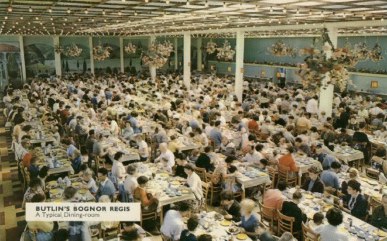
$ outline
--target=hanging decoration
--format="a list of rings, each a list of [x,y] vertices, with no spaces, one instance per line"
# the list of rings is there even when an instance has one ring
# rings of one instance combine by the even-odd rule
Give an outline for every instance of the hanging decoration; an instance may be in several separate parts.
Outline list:
[[[112,49],[111,47],[107,45],[108,46],[103,46],[100,44],[93,48],[93,56],[94,60],[101,61],[102,61],[110,57],[110,56]]]
[[[370,60],[374,61],[372,62],[377,62],[382,60],[384,59],[382,55],[382,49],[381,47],[377,42],[371,51],[370,50],[368,56]]]
[[[64,52],[64,51],[63,47],[58,44],[56,45],[55,45],[54,49],[57,54],[60,54]]]
[[[323,85],[332,84],[336,86],[341,92],[345,91],[350,80],[347,68],[353,66],[357,63],[357,59],[348,48],[337,48],[335,49],[329,37],[326,29],[324,29],[322,35],[323,51],[316,49],[316,38],[314,41],[313,46],[314,47],[300,50],[301,55],[305,54],[309,55],[305,59],[305,64],[301,65],[298,73],[302,79],[304,87],[314,86],[319,87]]]
[[[133,43],[128,43],[128,45],[124,47],[126,48],[124,49],[126,53],[131,54],[132,54],[136,53],[137,49],[136,45],[132,44]]]
[[[208,54],[212,54],[215,53],[216,49],[217,51],[217,44],[213,42],[210,40],[211,41],[207,43],[207,45],[206,50]]]
[[[82,51],[83,51],[81,47],[80,49],[76,44],[72,44],[71,46],[66,48],[66,49],[63,53],[67,56],[73,57],[77,57],[81,55]]]
[[[142,60],[145,66],[146,65],[151,66],[155,66],[157,69],[162,67],[167,61],[170,55],[173,51],[173,45],[168,41],[163,42],[165,43],[158,43],[156,42],[152,43],[147,52],[143,52],[142,55]]]
[[[279,40],[270,47],[267,48],[268,52],[273,55],[276,56],[280,57],[287,56],[296,57],[296,53],[297,53],[296,49],[293,48],[285,44],[283,41]]]
[[[358,59],[359,61],[363,61],[368,59],[369,55],[369,50],[366,43],[365,42],[361,42],[356,44],[355,43],[353,51]]]
[[[227,61],[231,61],[233,58],[235,54],[235,50],[232,49],[230,44],[226,39],[222,47],[216,49],[218,53],[217,54],[217,58],[220,60]]]

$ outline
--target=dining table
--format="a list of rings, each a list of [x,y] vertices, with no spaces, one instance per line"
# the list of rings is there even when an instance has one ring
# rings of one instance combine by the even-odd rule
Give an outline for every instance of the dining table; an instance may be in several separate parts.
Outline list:
[[[377,228],[362,220],[355,217],[350,214],[343,211],[343,223],[340,225],[338,227],[339,232],[347,236],[349,241],[381,241],[387,239],[387,233]],[[321,212],[325,215],[327,211],[335,206],[334,203],[333,197],[326,197],[322,194],[318,193],[313,193],[302,190],[300,190],[304,196],[298,206],[309,219],[313,219],[313,215],[317,212]],[[284,196],[290,201],[293,193],[298,189],[294,188],[290,188],[283,192]],[[327,224],[327,220],[324,218],[324,224]]]

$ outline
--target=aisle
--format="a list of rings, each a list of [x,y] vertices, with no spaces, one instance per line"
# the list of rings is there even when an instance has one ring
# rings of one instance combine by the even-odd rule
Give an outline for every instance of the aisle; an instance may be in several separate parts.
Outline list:
[[[23,192],[21,183],[18,178],[17,164],[15,162],[13,153],[9,154],[8,149],[12,144],[11,136],[5,132],[5,128],[1,127],[0,130],[0,211],[0,240],[11,241],[18,241],[26,223],[24,210],[21,208],[23,197]],[[1,114],[0,119],[0,126],[5,126],[4,125],[4,118]]]

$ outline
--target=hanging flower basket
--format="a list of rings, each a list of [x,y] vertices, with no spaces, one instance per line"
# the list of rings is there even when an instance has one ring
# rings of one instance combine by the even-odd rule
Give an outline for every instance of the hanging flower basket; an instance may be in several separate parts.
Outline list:
[[[217,58],[220,60],[226,61],[230,61],[233,60],[235,54],[235,50],[232,49],[230,44],[226,39],[222,47],[220,48],[215,49],[217,50]]]
[[[105,46],[105,47],[100,44],[99,45],[93,48],[93,56],[94,60],[101,61],[102,61],[110,57],[110,56],[112,49],[110,46]]]
[[[142,55],[142,61],[144,65],[150,66],[154,66],[158,69],[165,65],[165,64],[173,51],[173,45],[168,41],[163,42],[165,43],[152,43],[147,52],[143,52]]]
[[[127,47],[126,45],[124,49],[127,54],[132,54],[136,53],[137,49],[137,47],[131,43],[128,43]]]

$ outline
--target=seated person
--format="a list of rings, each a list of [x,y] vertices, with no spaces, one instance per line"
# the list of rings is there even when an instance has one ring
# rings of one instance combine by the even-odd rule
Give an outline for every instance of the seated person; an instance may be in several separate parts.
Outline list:
[[[339,173],[341,169],[341,164],[338,162],[334,162],[331,164],[331,168],[328,170],[324,170],[321,175],[321,180],[324,184],[326,189],[326,187],[334,188],[336,190],[340,189],[340,184],[339,179],[337,175],[337,173]]]
[[[31,159],[29,168],[30,178],[33,179],[38,178],[39,172],[39,167],[37,163],[38,159],[37,157],[33,156]]]
[[[29,184],[29,188],[26,191],[24,195],[23,200],[22,207],[25,208],[26,201],[27,202],[31,202],[31,200],[36,194],[40,194],[45,195],[45,194],[41,185],[42,185],[42,183],[40,179],[36,178],[34,179],[32,179]]]
[[[379,206],[374,209],[372,213],[371,220],[371,224],[376,227],[381,229],[386,232],[387,232],[387,195],[385,192],[382,197],[382,205]]]
[[[97,192],[98,188],[95,181],[93,177],[93,173],[91,169],[85,169],[87,170],[83,171],[82,179],[83,187],[84,188],[88,189],[92,194],[95,194]]]
[[[228,191],[223,191],[220,196],[221,196],[221,205],[223,208],[227,213],[225,216],[226,219],[230,219],[236,222],[239,222],[240,220],[241,215],[240,212],[240,204],[234,199],[234,195],[232,192]]]
[[[359,174],[358,170],[354,168],[350,168],[348,171],[349,175],[349,180],[346,180],[342,182],[341,192],[346,195],[348,194],[347,190],[348,186],[348,181],[351,180],[358,180],[359,176]]]
[[[263,172],[267,173],[268,171],[267,167],[268,163],[268,160],[266,159],[261,159],[258,164],[258,169],[262,172]]]
[[[99,187],[97,191],[96,198],[96,199],[100,199],[98,198],[103,195],[108,195],[112,200],[116,191],[115,187],[113,183],[108,177],[108,170],[105,168],[99,168],[98,170],[98,174],[97,174],[99,182]]]
[[[193,233],[197,227],[199,223],[198,217],[197,216],[193,216],[189,218],[187,222],[187,229],[185,229],[181,232],[180,241],[197,241],[197,239],[195,235]]]
[[[281,210],[284,199],[285,201],[285,196],[281,193],[286,190],[286,182],[282,180],[278,182],[277,189],[270,189],[265,192],[262,201],[263,205],[269,208],[273,208],[277,210]],[[272,215],[271,213],[269,214],[265,214],[268,215]]]
[[[72,167],[73,167],[75,174],[79,173],[81,165],[82,165],[82,160],[80,151],[77,149],[75,149],[72,154],[70,158]]]
[[[120,240],[123,241],[142,241],[142,239],[141,235],[138,234],[137,230],[132,230],[128,231],[123,231],[120,236]]]
[[[243,232],[247,234],[250,238],[255,239],[258,234],[259,220],[258,216],[254,211],[255,206],[255,202],[253,200],[249,199],[243,199],[241,203],[241,210],[240,208],[241,216],[241,221],[239,226],[241,227],[242,231]]]
[[[198,236],[197,240],[200,241],[212,241],[212,236],[209,234],[203,234],[199,236]]]
[[[214,170],[214,166],[211,162],[211,157],[210,159],[209,153],[211,152],[211,148],[212,147],[208,146],[204,148],[204,153],[201,153],[195,163],[196,167],[203,168],[205,168],[207,172],[210,172]]]
[[[287,216],[296,218],[293,224],[293,231],[296,232],[302,231],[302,222],[305,222],[307,218],[306,216],[298,206],[302,198],[302,194],[300,191],[296,191],[293,195],[293,199],[289,201],[284,201],[282,205],[281,213]]]
[[[302,187],[302,189],[307,190],[305,191],[320,193],[324,193],[324,185],[321,181],[319,177],[320,170],[315,166],[311,166],[308,170],[309,177],[307,178]]]
[[[316,212],[313,216],[313,219],[308,222],[309,228],[310,228],[314,231],[318,228],[323,225],[324,218],[324,214],[320,212]]]
[[[177,210],[168,210],[164,218],[164,221],[160,229],[161,233],[167,238],[172,239],[170,240],[176,241],[180,239],[182,231],[184,230],[184,223],[183,218],[188,217],[190,214],[191,209],[190,205],[186,202],[181,202],[178,206]]]
[[[316,228],[315,232],[319,234],[320,234],[320,240],[323,241],[348,241],[349,239],[347,235],[347,234],[341,232],[338,228],[339,225],[342,224],[343,220],[343,215],[341,210],[337,208],[330,208],[326,214],[326,218],[328,222],[328,224],[320,226],[321,227]]]
[[[144,229],[139,225],[134,222],[126,221],[122,222],[121,221],[121,226],[122,228],[121,232],[125,231],[129,232],[128,231],[136,230],[138,234],[143,235],[147,234],[146,233]]]
[[[176,159],[176,165],[174,169],[174,176],[182,177],[183,178],[187,178],[187,175],[184,170],[184,166],[188,163],[187,162],[185,159],[178,157]]]
[[[158,201],[152,194],[147,192],[146,187],[147,181],[148,183],[148,178],[144,176],[141,176],[137,178],[137,181],[138,185],[135,189],[133,194],[135,202],[136,201],[140,201],[141,203],[141,208],[145,211],[150,212],[156,210],[158,206]]]
[[[343,202],[339,203],[341,207],[345,207],[343,208],[352,215],[360,219],[364,220],[367,214],[367,211],[368,203],[365,197],[361,193],[361,184],[355,180],[351,180],[349,181],[348,182],[347,195],[343,197]]]

